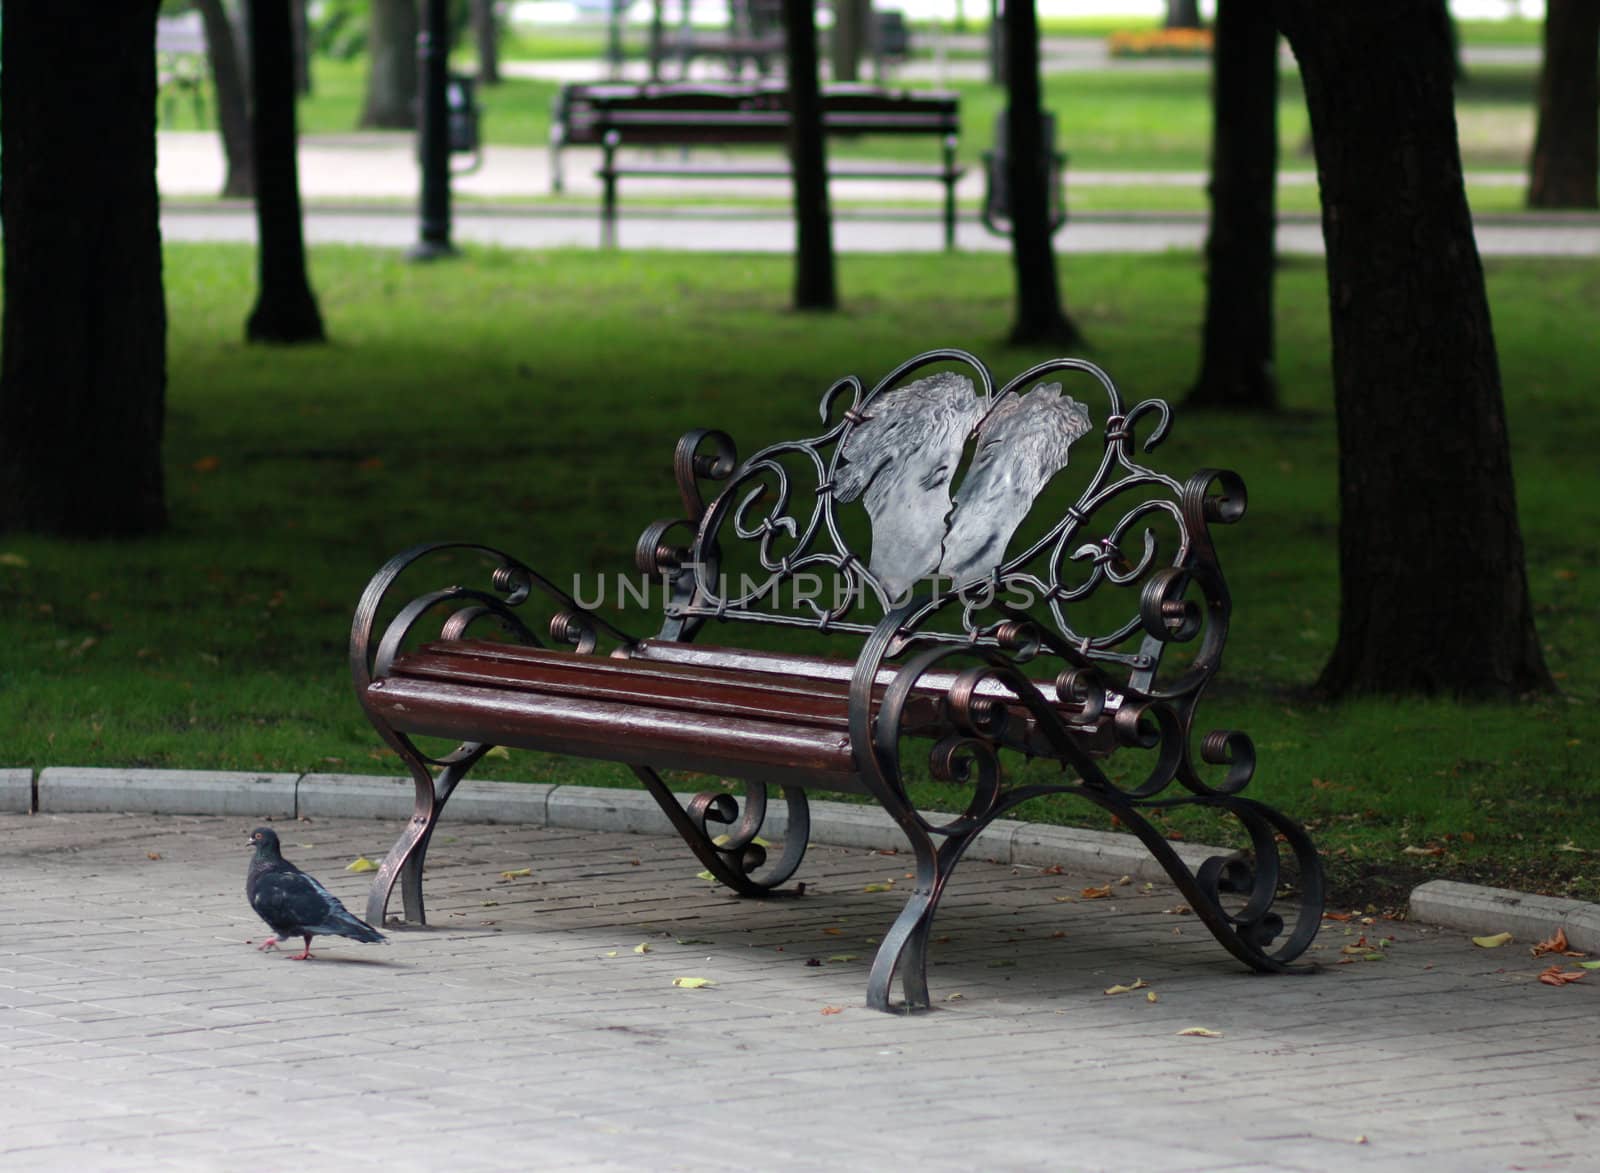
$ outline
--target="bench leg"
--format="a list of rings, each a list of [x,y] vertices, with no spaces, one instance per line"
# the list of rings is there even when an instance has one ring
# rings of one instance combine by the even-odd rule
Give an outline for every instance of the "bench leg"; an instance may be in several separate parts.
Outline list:
[[[411,762],[415,786],[415,803],[411,818],[380,866],[369,890],[366,912],[367,922],[381,927],[395,883],[400,883],[405,920],[419,925],[426,923],[422,884],[423,865],[431,837],[450,795],[468,771],[482,756],[483,749],[445,767],[435,779],[422,761]]]
[[[767,786],[748,782],[743,810],[733,796],[723,793],[704,793],[694,796],[686,809],[653,769],[635,766],[633,770],[690,848],[718,881],[742,896],[758,896],[800,894],[778,888],[800,865],[809,842],[809,808],[804,792],[795,787],[783,787],[788,816],[783,853],[768,867],[765,848],[755,841],[767,818]],[[713,835],[707,823],[729,827],[727,832]]]

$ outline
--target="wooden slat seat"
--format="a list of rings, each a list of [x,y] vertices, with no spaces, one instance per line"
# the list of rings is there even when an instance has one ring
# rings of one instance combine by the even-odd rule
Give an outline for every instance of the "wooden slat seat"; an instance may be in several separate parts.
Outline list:
[[[478,640],[432,641],[395,660],[385,677],[369,685],[368,700],[394,727],[411,733],[474,740],[492,737],[497,744],[767,781],[800,783],[821,772],[834,788],[860,789],[859,768],[850,749],[848,707],[851,662],[646,639],[626,659]],[[943,705],[954,675],[935,672],[919,685],[907,710],[906,733],[934,736],[948,726]],[[979,693],[1007,707],[1021,737],[1031,742],[1038,733],[1013,692],[987,681]],[[1109,753],[1109,726],[1104,718],[1097,724],[1078,727],[1090,752]],[[889,686],[891,671],[881,672],[877,692]],[[1039,685],[1048,699],[1055,700],[1050,684]]]

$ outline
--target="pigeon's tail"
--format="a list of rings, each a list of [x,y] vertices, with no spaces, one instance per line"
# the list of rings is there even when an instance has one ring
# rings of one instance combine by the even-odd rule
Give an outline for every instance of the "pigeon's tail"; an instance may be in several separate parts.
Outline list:
[[[337,935],[363,942],[376,943],[386,942],[386,936],[341,906],[333,909],[326,923],[314,929],[306,928],[306,932],[313,932],[318,935]]]

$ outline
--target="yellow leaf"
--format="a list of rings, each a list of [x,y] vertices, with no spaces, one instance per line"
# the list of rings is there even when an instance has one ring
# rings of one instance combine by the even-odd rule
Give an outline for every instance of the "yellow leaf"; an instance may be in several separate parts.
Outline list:
[[[510,756],[509,750],[503,746],[493,746],[485,752],[484,757],[489,758],[495,758],[509,760]]]
[[[715,982],[709,979],[698,977],[675,977],[672,982],[672,986],[689,989],[696,989],[715,986]]]
[[[1478,947],[1487,948],[1494,948],[1502,946],[1513,940],[1513,935],[1507,931],[1488,936],[1477,936],[1472,938],[1473,943]]]
[[[839,963],[851,962],[857,960],[857,955],[849,954],[837,954],[829,957],[828,961]]]
[[[1147,1002],[1154,1003],[1158,1002],[1159,1000],[1157,993],[1153,990],[1149,990],[1146,994],[1146,998]]]
[[[703,870],[697,873],[697,878],[714,882],[716,879],[715,875],[709,870]]]
[[[501,878],[508,880],[518,878],[531,877],[531,867],[527,867],[519,869],[507,870],[500,873]]]
[[[4,552],[0,554],[0,565],[26,569],[29,565],[27,558],[19,554],[12,552]]]
[[[1222,1037],[1222,1032],[1202,1027],[1189,1027],[1176,1032],[1178,1036],[1184,1036],[1214,1038]]]
[[[869,893],[887,892],[892,890],[892,885],[887,883],[870,883],[864,886],[863,891]]]
[[[618,956],[618,950],[611,950],[604,955],[608,958],[613,958]]]
[[[1085,899],[1095,899],[1106,898],[1112,895],[1112,885],[1108,883],[1104,885],[1086,887],[1080,891],[1080,896]]]
[[[1148,983],[1141,978],[1136,978],[1134,982],[1130,985],[1115,985],[1104,990],[1104,995],[1117,995],[1148,987]]]
[[[827,1005],[821,1008],[821,1014],[826,1016],[842,1013],[844,1007]]]
[[[1593,970],[1600,969],[1600,959],[1593,961],[1576,962],[1577,967],[1586,970]]]
[[[651,952],[651,946],[647,943],[640,943],[634,947],[633,952],[636,954],[645,954]]]
[[[375,871],[379,869],[379,865],[362,855],[346,866],[345,870],[360,873]]]

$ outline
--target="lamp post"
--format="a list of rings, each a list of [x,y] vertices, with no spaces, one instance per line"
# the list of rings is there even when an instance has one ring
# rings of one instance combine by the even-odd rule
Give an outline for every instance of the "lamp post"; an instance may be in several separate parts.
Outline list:
[[[418,38],[420,106],[419,129],[419,155],[421,178],[419,239],[407,255],[414,260],[431,260],[456,254],[451,239],[450,152],[447,97],[448,71],[448,0],[427,0],[423,26]]]

